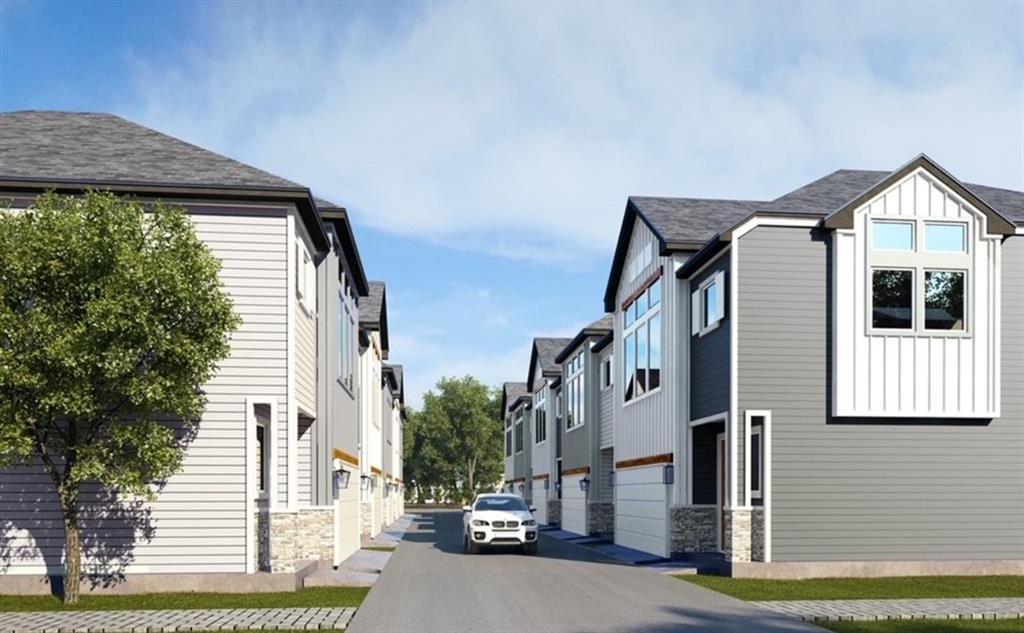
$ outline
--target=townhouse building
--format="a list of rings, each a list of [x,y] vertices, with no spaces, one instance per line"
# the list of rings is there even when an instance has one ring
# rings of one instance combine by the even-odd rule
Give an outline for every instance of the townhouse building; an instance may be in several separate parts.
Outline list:
[[[517,417],[518,407],[522,399],[528,395],[527,383],[519,382],[505,382],[502,388],[501,410],[503,417],[504,439],[504,478],[502,486],[502,492],[514,492],[516,481],[516,450],[517,432],[521,429],[517,424]]]
[[[215,586],[228,591],[293,590],[316,565],[338,564],[359,547],[359,476],[371,461],[361,453],[361,409],[366,402],[359,347],[361,314],[371,294],[346,209],[314,197],[308,188],[112,115],[53,112],[0,113],[0,197],[10,209],[27,209],[44,190],[73,195],[92,188],[147,201],[159,200],[185,208],[200,238],[221,261],[220,279],[242,321],[231,339],[231,353],[204,389],[208,402],[180,471],[163,485],[152,503],[99,505],[112,491],[90,490],[82,501],[89,508],[82,526],[83,568],[96,577],[119,580],[126,589],[148,590],[173,583],[180,591]],[[0,577],[7,592],[48,592],[46,579],[62,574],[63,528],[52,484],[37,463],[0,470]]]
[[[359,363],[361,375],[361,427],[360,458],[363,465],[360,478],[362,533],[372,538],[385,527],[384,494],[385,419],[390,423],[390,399],[386,405],[387,387],[384,380],[384,362],[388,359],[389,345],[385,283],[378,281],[370,281],[368,294],[359,313]]]
[[[537,508],[535,515],[539,523],[548,524],[550,520],[548,513],[552,500],[558,500],[552,478],[559,454],[556,449],[558,429],[555,425],[555,408],[558,401],[551,384],[560,377],[560,368],[554,359],[565,339],[553,338],[534,338],[526,385],[532,399],[529,417],[527,421],[529,436],[530,465],[525,485],[530,488],[529,500]]]
[[[383,368],[386,385],[384,405],[385,417],[383,421],[385,429],[384,440],[384,476],[385,482],[384,525],[388,525],[404,514],[404,482],[402,470],[403,440],[403,429],[405,418],[404,399],[403,366],[398,364],[385,364]]]
[[[602,415],[602,389],[605,378],[600,352],[593,351],[597,343],[612,334],[612,315],[607,315],[585,327],[559,351],[553,362],[560,368],[563,390],[561,424],[558,430],[561,440],[561,526],[563,530],[583,535],[599,534],[610,535],[613,531],[613,443],[601,441],[607,434],[603,426],[611,420]]]
[[[734,575],[774,577],[940,573],[1022,573],[1024,563],[1020,527],[1024,522],[1024,389],[1024,193],[963,183],[924,155],[892,172],[840,170],[771,201],[631,197],[627,204],[604,299],[605,309],[614,314],[614,361],[615,542],[660,556],[717,556]]]

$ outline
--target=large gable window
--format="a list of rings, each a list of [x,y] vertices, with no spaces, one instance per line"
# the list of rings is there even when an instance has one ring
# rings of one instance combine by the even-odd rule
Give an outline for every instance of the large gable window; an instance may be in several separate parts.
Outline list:
[[[506,417],[505,432],[505,457],[512,457],[513,443],[513,434],[511,418]]]
[[[971,263],[967,247],[967,223],[918,220],[895,221],[871,220],[871,249],[869,253],[871,288],[870,322],[872,330],[882,333],[926,333],[930,335],[964,333],[966,329],[966,292]]]
[[[566,430],[571,430],[584,424],[586,407],[585,395],[584,352],[580,351],[567,363],[566,370]]]
[[[523,422],[523,409],[521,408],[515,413],[515,453],[519,453],[523,451],[524,445]]]
[[[662,359],[661,306],[662,289],[660,277],[656,276],[623,307],[623,351],[624,401],[628,402],[660,388]]]
[[[537,393],[534,398],[534,443],[539,445],[546,441],[547,427],[546,412],[547,414],[546,406],[547,388],[543,386]]]

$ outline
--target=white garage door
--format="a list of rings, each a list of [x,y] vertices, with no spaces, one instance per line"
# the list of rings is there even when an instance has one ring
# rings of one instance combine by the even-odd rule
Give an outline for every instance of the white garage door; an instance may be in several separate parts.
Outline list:
[[[580,481],[584,475],[574,475],[570,476],[563,476],[562,489],[562,530],[582,535],[587,535],[586,510],[586,493],[580,489]]]
[[[532,485],[532,503],[537,508],[533,514],[538,523],[547,524],[547,491],[544,487],[545,480],[533,480]]]
[[[659,556],[669,557],[669,487],[662,482],[662,465],[652,467],[628,469],[617,471],[615,485],[615,543]]]

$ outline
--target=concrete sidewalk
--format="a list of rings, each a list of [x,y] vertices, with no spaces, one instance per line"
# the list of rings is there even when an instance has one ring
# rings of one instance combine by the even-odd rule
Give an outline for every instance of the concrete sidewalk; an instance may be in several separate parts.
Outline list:
[[[346,586],[369,587],[375,585],[394,552],[365,548],[395,548],[402,539],[412,522],[414,515],[407,514],[399,518],[374,538],[363,540],[362,548],[341,563],[338,568],[322,567],[303,579],[303,587],[331,587]]]

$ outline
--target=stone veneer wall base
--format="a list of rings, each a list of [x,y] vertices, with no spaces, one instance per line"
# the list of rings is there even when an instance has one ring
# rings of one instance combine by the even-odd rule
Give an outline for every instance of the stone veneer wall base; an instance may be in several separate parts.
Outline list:
[[[730,508],[725,510],[724,514],[725,530],[724,528],[725,541],[723,549],[727,561],[734,563],[751,562],[751,510],[742,508]]]
[[[615,518],[614,505],[612,502],[587,502],[587,526],[588,534],[611,535],[614,533],[614,516]]]
[[[674,555],[700,553],[713,553],[719,551],[718,542],[717,505],[688,505],[686,506],[672,506],[670,516],[671,553]]]
[[[270,570],[275,573],[294,573],[303,561],[332,560],[334,543],[334,512],[333,507],[302,508],[296,512],[286,511],[273,511],[269,512]]]
[[[548,525],[561,525],[561,511],[562,503],[561,499],[549,499],[547,502],[547,511]]]

